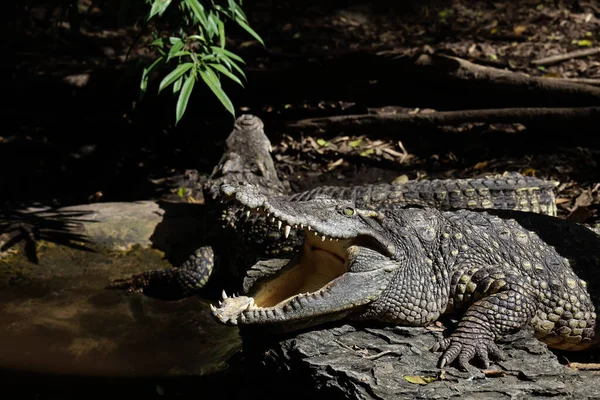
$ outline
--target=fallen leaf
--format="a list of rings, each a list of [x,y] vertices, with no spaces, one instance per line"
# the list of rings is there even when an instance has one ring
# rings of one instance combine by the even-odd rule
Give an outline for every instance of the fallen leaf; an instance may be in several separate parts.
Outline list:
[[[528,168],[521,172],[522,175],[526,176],[530,176],[535,177],[536,170],[532,168]]]
[[[438,380],[438,378],[436,377],[424,377],[416,375],[404,375],[404,379],[409,382],[412,383],[416,384],[425,385],[431,382]]]
[[[579,47],[592,47],[593,43],[591,40],[583,39],[585,40],[581,40],[577,41],[576,42]]]
[[[362,140],[364,139],[360,138],[349,142],[349,145],[354,148],[358,147],[362,142]]]
[[[381,151],[385,152],[395,157],[405,157],[405,154],[401,153],[389,148],[384,147],[380,149],[382,150]]]
[[[318,139],[317,142],[317,144],[323,147],[327,147],[329,144],[329,142],[323,139]]]
[[[330,171],[343,164],[343,158],[341,158],[337,160],[328,164],[327,169]]]
[[[374,153],[374,149],[372,148],[370,149],[368,149],[360,153],[360,156],[364,157],[370,155]]]
[[[492,370],[488,369],[482,371],[485,376],[488,377],[502,377],[506,375],[505,371],[501,370]]]
[[[593,201],[593,198],[590,190],[589,189],[581,192],[575,201],[575,207],[587,207],[591,205]]]
[[[481,161],[483,162],[478,162],[474,167],[475,170],[478,170],[486,168],[488,165],[488,161]]]
[[[527,29],[527,26],[523,25],[517,25],[513,27],[513,29],[514,33],[518,36],[522,35]]]
[[[392,182],[392,184],[403,184],[409,181],[409,179],[407,175],[406,174],[396,177]]]

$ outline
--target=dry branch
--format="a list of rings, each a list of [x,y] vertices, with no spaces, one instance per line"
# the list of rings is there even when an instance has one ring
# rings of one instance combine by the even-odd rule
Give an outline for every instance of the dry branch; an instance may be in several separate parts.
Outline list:
[[[569,83],[586,84],[584,85],[600,86],[600,79],[588,78],[550,78],[548,79],[553,79],[557,81],[560,81]]]
[[[600,53],[600,46],[595,48],[577,50],[563,54],[556,55],[542,58],[531,61],[531,64],[538,66],[548,65],[575,58],[583,57],[598,54]]]
[[[587,85],[549,78],[536,77],[525,74],[474,64],[466,60],[451,56],[422,54],[414,62],[415,66],[428,70],[434,74],[441,75],[445,78],[452,78],[479,84],[489,84],[493,87],[503,88],[528,93],[535,92],[540,98],[540,103],[547,104],[544,97],[551,96],[558,99],[563,96],[576,97],[579,105],[583,104],[587,105],[600,104],[600,88]],[[520,94],[515,93],[515,98]]]
[[[287,124],[288,128],[303,130],[332,130],[348,132],[354,130],[375,129],[397,130],[429,126],[452,125],[464,123],[535,123],[541,123],[551,125],[568,122],[577,125],[592,123],[600,127],[600,106],[598,107],[564,108],[513,108],[448,111],[416,114],[367,114],[336,116],[301,120]]]

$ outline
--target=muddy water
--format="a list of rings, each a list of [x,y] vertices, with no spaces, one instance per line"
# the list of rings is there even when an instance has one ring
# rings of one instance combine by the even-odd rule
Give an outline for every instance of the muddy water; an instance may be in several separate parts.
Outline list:
[[[119,291],[105,289],[106,285],[114,279],[136,272],[170,266],[157,250],[141,249],[108,253],[80,251],[63,246],[49,244],[38,246],[39,264],[32,263],[21,254],[0,258],[0,369],[15,371],[91,376],[112,376],[119,377],[201,375],[227,367],[227,359],[241,347],[237,329],[219,325],[210,318],[208,303],[198,296],[178,301],[160,301],[137,294],[125,294]]]

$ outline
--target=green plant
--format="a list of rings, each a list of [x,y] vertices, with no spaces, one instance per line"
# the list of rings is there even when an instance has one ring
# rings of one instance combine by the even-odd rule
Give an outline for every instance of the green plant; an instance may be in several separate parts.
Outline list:
[[[172,85],[173,94],[178,94],[176,109],[176,124],[180,121],[184,114],[191,94],[198,79],[202,80],[215,95],[225,108],[235,117],[235,111],[231,101],[220,85],[223,75],[243,87],[242,79],[247,79],[239,64],[244,64],[243,59],[225,48],[226,42],[225,29],[226,21],[232,21],[236,23],[264,46],[263,40],[249,25],[247,18],[241,7],[242,0],[215,1],[181,0],[171,7],[172,0],[145,0],[151,7],[148,17],[148,21],[156,17],[161,17],[168,11],[174,12],[175,17],[179,24],[178,33],[161,37],[157,31],[153,32],[155,39],[150,45],[157,50],[158,56],[143,72],[140,87],[142,94],[146,92],[149,73],[159,67],[171,67],[171,71],[163,78],[159,85],[159,92]]]

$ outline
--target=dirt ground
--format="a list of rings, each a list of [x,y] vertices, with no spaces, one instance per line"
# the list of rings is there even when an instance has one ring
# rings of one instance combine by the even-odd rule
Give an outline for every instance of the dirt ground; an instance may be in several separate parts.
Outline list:
[[[297,191],[321,184],[342,184],[443,177],[470,177],[511,170],[559,181],[559,208],[562,216],[591,223],[597,218],[600,200],[597,147],[582,146],[577,132],[564,131],[559,137],[530,136],[520,124],[466,124],[443,128],[433,135],[417,131],[399,132],[394,138],[373,132],[349,135],[342,132],[287,132],[281,122],[323,116],[389,111],[414,113],[431,108],[443,109],[432,90],[417,101],[402,95],[402,91],[386,92],[378,83],[378,69],[365,64],[364,54],[386,57],[424,52],[443,52],[478,63],[548,77],[600,79],[600,54],[575,58],[541,67],[532,64],[531,60],[597,46],[600,39],[600,16],[597,2],[502,1],[492,2],[459,0],[449,2],[427,1],[398,6],[393,2],[272,2],[260,1],[246,6],[250,20],[267,44],[266,49],[234,29],[227,45],[247,61],[248,84],[246,90],[225,86],[239,112],[259,114],[274,144],[274,156],[281,174]],[[73,35],[67,19],[47,5],[38,5],[22,16],[14,32],[18,67],[3,75],[2,87],[15,89],[11,107],[1,109],[6,124],[0,138],[0,167],[4,172],[1,183],[3,202],[12,207],[35,204],[63,206],[91,201],[122,201],[172,196],[179,188],[169,188],[166,179],[192,169],[208,174],[219,156],[220,146],[231,128],[231,120],[211,94],[200,89],[193,95],[187,117],[174,128],[174,100],[169,95],[149,96],[138,102],[140,63],[150,59],[145,45],[149,33],[136,24],[117,25],[112,14],[94,7],[83,19],[79,35]],[[452,107],[475,101],[454,93]]]

